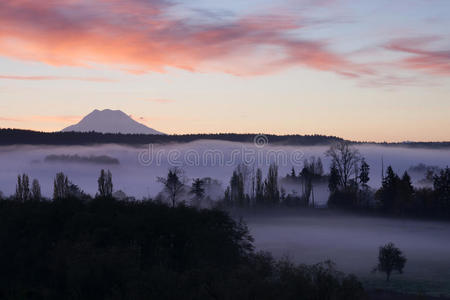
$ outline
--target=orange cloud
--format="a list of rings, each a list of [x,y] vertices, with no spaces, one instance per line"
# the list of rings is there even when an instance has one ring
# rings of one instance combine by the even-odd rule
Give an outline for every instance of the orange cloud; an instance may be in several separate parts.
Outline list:
[[[343,56],[329,50],[326,43],[304,39],[298,39],[288,35],[290,31],[303,29],[306,23],[286,16],[271,15],[259,16],[250,16],[217,23],[201,22],[174,16],[170,11],[174,4],[165,0],[133,0],[129,1],[117,0],[94,0],[90,1],[78,0],[43,1],[27,0],[6,0],[0,2],[0,55],[26,60],[45,62],[52,65],[89,66],[93,63],[110,65],[136,73],[153,71],[164,72],[167,67],[181,68],[191,71],[218,71],[241,75],[254,75],[271,73],[291,66],[303,66],[319,70],[335,72],[344,76],[353,77],[373,73],[368,67],[353,63]]]

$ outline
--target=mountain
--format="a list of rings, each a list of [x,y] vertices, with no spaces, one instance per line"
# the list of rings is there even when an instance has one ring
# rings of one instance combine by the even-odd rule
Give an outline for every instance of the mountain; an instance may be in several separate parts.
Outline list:
[[[164,133],[155,130],[133,120],[130,116],[119,110],[114,110],[106,109],[101,111],[96,109],[85,117],[78,123],[65,128],[61,131],[66,132],[76,131],[74,132],[91,132],[93,131],[101,133],[111,133],[134,134],[143,134],[164,135]]]

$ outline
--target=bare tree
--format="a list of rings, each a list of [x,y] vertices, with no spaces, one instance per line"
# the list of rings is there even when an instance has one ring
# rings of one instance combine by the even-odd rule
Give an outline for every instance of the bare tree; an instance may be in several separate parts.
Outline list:
[[[172,204],[172,207],[175,207],[178,198],[184,191],[185,186],[184,181],[183,173],[181,169],[177,168],[170,168],[166,178],[162,177],[158,177],[157,181],[163,184],[165,192],[167,193]]]
[[[63,199],[68,197],[70,193],[69,188],[69,182],[67,176],[63,173],[61,172],[56,174],[56,176],[54,180],[54,187],[53,198],[56,199]]]
[[[106,171],[102,169],[100,175],[98,179],[98,186],[99,196],[102,197],[112,197],[113,188],[112,177],[110,170]]]
[[[354,147],[352,147],[348,142],[342,141],[332,145],[328,151],[324,154],[332,159],[332,163],[336,169],[339,180],[339,184],[345,191],[349,186],[352,175],[355,175],[356,170],[358,170],[357,165],[361,158],[359,151]]]

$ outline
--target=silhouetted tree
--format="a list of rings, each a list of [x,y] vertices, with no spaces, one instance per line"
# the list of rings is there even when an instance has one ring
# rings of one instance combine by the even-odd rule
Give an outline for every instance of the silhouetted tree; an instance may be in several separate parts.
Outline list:
[[[25,201],[30,200],[31,196],[30,189],[29,179],[28,175],[24,174],[22,176],[23,194],[23,201]]]
[[[399,176],[394,172],[391,166],[389,166],[384,177],[382,181],[382,186],[376,193],[376,199],[380,202],[382,210],[386,212],[390,211],[393,209],[396,197],[397,197],[398,188],[400,180]]]
[[[205,194],[205,189],[204,187],[205,183],[202,179],[198,178],[194,179],[191,186],[190,193],[191,194],[193,195],[194,199],[193,199],[196,203],[198,205],[200,201],[204,198]]]
[[[278,166],[274,163],[272,163],[269,167],[267,178],[266,178],[264,186],[264,198],[266,202],[267,203],[272,205],[273,204],[278,204],[280,200],[280,194],[278,186]]]
[[[361,164],[358,177],[361,188],[359,192],[359,197],[358,201],[360,208],[362,203],[367,209],[369,206],[370,199],[372,195],[368,183],[370,180],[370,167],[367,163],[363,157]]]
[[[361,168],[360,166],[359,180],[364,189],[367,189],[368,187],[368,183],[370,180],[370,167],[364,159],[362,159]]]
[[[392,243],[385,244],[387,245],[379,247],[378,264],[373,271],[377,271],[386,273],[386,281],[390,280],[391,273],[394,271],[398,271],[400,274],[403,273],[403,269],[406,263],[407,259],[403,255],[401,250],[395,247],[396,246]]]
[[[230,182],[230,190],[231,202],[236,205],[243,206],[244,204],[245,199],[244,184],[244,179],[243,174],[238,170],[234,170]]]
[[[38,180],[36,179],[35,178],[32,182],[32,190],[31,188],[32,199],[35,201],[40,201],[42,197],[41,192],[41,188]]]
[[[175,207],[179,196],[184,192],[185,185],[184,184],[184,180],[182,176],[182,170],[178,168],[170,168],[166,178],[160,177],[158,178],[158,182],[162,183],[164,187],[165,192],[168,194],[172,207]]]
[[[300,175],[302,186],[302,197],[306,204],[309,205],[313,189],[313,185],[312,182],[314,174],[314,169],[309,164],[307,160],[305,160],[303,169],[300,173]]]
[[[340,178],[339,173],[334,162],[333,161],[330,168],[330,172],[328,186],[330,193],[332,194],[338,191],[339,186],[340,182]]]
[[[325,154],[332,159],[332,163],[335,167],[339,176],[339,184],[342,189],[345,190],[349,188],[349,185],[351,176],[355,174],[355,165],[359,162],[360,158],[359,152],[356,148],[351,146],[348,142],[341,141],[334,144],[327,150]]]
[[[54,186],[53,197],[55,200],[58,199],[63,199],[67,198],[70,194],[69,183],[69,181],[67,177],[64,173],[61,172],[56,174],[54,181]]]
[[[23,202],[31,199],[31,196],[29,184],[29,178],[27,174],[21,174],[23,175],[18,175],[16,188],[15,199],[18,201]]]
[[[395,201],[397,207],[397,211],[404,213],[406,209],[410,210],[412,206],[413,199],[414,193],[414,188],[411,181],[411,178],[407,172],[405,171],[402,177],[399,182],[398,189]]]
[[[439,174],[434,176],[433,184],[437,199],[439,208],[445,212],[450,216],[450,170],[448,166],[443,170],[441,170]]]
[[[109,169],[106,171],[102,169],[100,173],[100,175],[98,179],[98,192],[100,197],[104,198],[108,198],[112,197],[113,190],[112,175]]]
[[[23,201],[23,190],[22,179],[21,175],[18,175],[17,180],[15,196],[15,199],[18,201]]]
[[[256,203],[261,204],[262,201],[263,203],[264,195],[264,187],[262,171],[259,167],[256,172],[256,184],[255,193]]]

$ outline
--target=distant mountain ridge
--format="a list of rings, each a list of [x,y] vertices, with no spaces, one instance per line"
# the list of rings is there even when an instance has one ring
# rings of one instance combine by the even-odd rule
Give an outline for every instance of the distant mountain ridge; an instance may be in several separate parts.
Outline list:
[[[136,134],[106,134],[95,132],[41,132],[28,130],[14,129],[0,129],[0,145],[82,145],[105,144],[140,145],[174,143],[187,143],[202,140],[227,141],[245,143],[254,143],[255,137],[261,135],[249,134],[235,134],[231,133],[211,134],[160,135]],[[270,135],[265,135],[270,145],[293,145],[302,146],[329,145],[337,141],[343,141],[343,139],[335,136],[315,135]],[[444,149],[450,149],[450,141],[436,142],[383,143],[347,141],[354,144],[359,144],[421,148]]]
[[[148,127],[145,125],[137,122],[120,110],[112,110],[108,109],[102,110],[95,109],[94,111],[87,115],[78,123],[62,129],[62,132],[91,132],[106,133],[137,134],[163,135],[164,133],[158,131]]]

